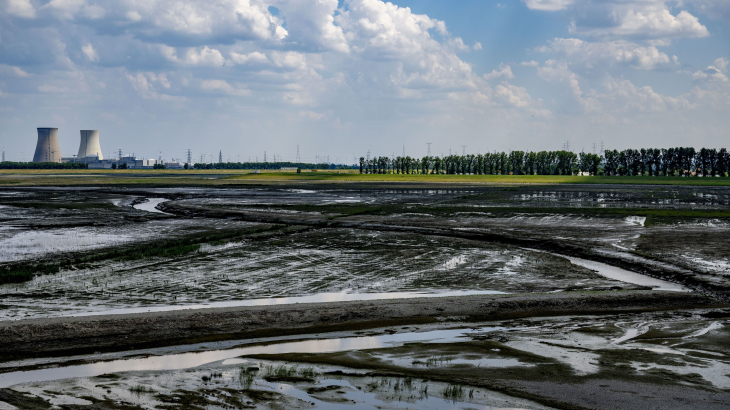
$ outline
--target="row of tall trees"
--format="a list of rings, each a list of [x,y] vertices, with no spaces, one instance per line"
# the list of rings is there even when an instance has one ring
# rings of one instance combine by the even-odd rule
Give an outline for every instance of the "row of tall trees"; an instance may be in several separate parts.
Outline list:
[[[408,156],[391,158],[385,157],[377,157],[370,159],[360,158],[360,172],[368,174],[412,174],[416,173],[427,174],[511,174],[522,175],[526,174],[551,175],[570,175],[575,167],[579,163],[577,155],[569,151],[533,152],[513,151],[508,154],[503,152],[499,153],[473,154],[462,156],[457,155],[414,158]],[[599,161],[593,161],[596,169]]]
[[[593,175],[622,175],[675,176],[679,175],[714,176],[727,176],[730,164],[730,155],[726,149],[702,149],[697,151],[693,148],[678,147],[666,149],[648,149],[606,150],[604,156],[588,153],[575,154],[569,151],[547,151],[531,152],[517,151],[470,155],[428,156],[420,158],[404,157],[377,157],[370,159],[361,157],[359,163],[360,173],[371,174],[464,174],[569,175],[581,172]]]
[[[697,176],[723,176],[727,175],[730,162],[730,156],[727,149],[709,149],[703,148],[698,151],[690,147],[679,147],[664,149],[628,149],[623,151],[611,150],[605,151],[605,173],[609,175],[630,175],[669,176],[680,175],[689,176],[693,174]]]

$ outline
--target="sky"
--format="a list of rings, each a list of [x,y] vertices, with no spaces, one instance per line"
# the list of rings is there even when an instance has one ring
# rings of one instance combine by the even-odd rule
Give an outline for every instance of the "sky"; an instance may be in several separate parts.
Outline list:
[[[63,157],[77,153],[81,129],[98,129],[105,157],[120,151],[143,158],[185,159],[189,149],[195,162],[217,160],[220,152],[226,161],[296,160],[298,147],[301,160],[352,163],[354,158],[367,155],[426,155],[430,145],[431,155],[518,150],[558,150],[568,146],[574,152],[608,149],[684,146],[725,148],[730,140],[730,0],[398,0],[394,3],[367,0],[0,0],[0,148],[9,160],[30,161],[37,141],[36,127],[57,127]]]

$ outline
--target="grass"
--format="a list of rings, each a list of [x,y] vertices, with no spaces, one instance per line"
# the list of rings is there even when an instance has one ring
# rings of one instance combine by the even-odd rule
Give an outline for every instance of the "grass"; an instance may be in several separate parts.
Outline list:
[[[274,366],[273,364],[262,365],[261,374],[261,378],[282,377],[299,377],[312,379],[318,376],[318,374],[313,367],[298,368],[297,366],[293,366],[289,367],[285,365]]]
[[[420,174],[359,174],[357,170],[333,170],[301,173],[271,170],[254,174],[251,170],[61,170],[0,170],[0,184],[29,185],[136,185],[173,186],[181,185],[204,186],[247,184],[267,184],[285,182],[380,182],[476,184],[492,185],[509,184],[572,184],[677,185],[730,186],[730,178],[664,177],[557,176],[525,175],[442,175]]]
[[[452,400],[457,400],[461,398],[464,394],[464,390],[463,386],[459,385],[450,384],[443,390],[443,397]],[[471,394],[473,395],[473,391]]]
[[[145,393],[152,393],[156,392],[152,388],[139,384],[129,388],[130,392],[138,394]]]
[[[243,386],[243,390],[249,390],[253,384],[259,369],[258,367],[241,367],[239,371],[239,380],[242,386]]]
[[[110,260],[126,261],[156,258],[154,257],[171,258],[198,251],[203,243],[220,244],[254,234],[281,229],[283,225],[271,225],[263,227],[240,230],[232,230],[213,232],[203,235],[184,238],[166,239],[154,241],[140,245],[124,246],[109,250],[101,250],[91,253],[79,254],[52,262],[41,262],[23,261],[8,264],[0,268],[0,284],[15,283],[20,283],[32,280],[34,276],[39,275],[54,274],[72,267],[79,269],[84,268],[93,263]]]

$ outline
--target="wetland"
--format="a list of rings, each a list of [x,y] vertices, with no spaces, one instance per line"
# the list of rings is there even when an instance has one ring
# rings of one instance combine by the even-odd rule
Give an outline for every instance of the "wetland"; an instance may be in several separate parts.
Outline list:
[[[396,183],[299,183],[289,181],[218,186],[145,185],[13,186],[0,188],[0,404],[3,409],[169,409],[294,408],[525,409],[698,408],[728,408],[730,397],[730,186],[682,185],[537,184],[525,185]]]

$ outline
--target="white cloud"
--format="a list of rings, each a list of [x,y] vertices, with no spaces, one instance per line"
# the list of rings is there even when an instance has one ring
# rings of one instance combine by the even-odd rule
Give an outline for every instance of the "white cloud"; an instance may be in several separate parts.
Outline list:
[[[726,71],[728,67],[729,63],[727,59],[723,58],[719,58],[714,61],[713,66],[714,66],[721,71]]]
[[[138,22],[142,20],[142,18],[141,14],[137,11],[133,10],[126,12],[125,16],[131,21],[136,22]]]
[[[36,12],[30,0],[6,0],[6,12],[11,15],[26,18],[33,18],[36,16]]]
[[[499,79],[503,78],[506,79],[510,79],[514,78],[510,65],[500,64],[498,72],[496,69],[489,73],[484,75],[485,80]]]
[[[226,80],[213,79],[203,80],[201,83],[201,89],[206,90],[222,91],[224,93],[229,95],[240,96],[250,95],[252,93],[248,90],[233,87]]]
[[[278,67],[286,68],[291,69],[302,69],[306,68],[306,59],[304,54],[296,52],[271,52],[271,61]]]
[[[690,108],[690,104],[685,97],[674,98],[662,95],[656,92],[649,86],[637,87],[627,79],[616,79],[609,76],[604,83],[605,93],[594,93],[595,98],[600,101],[605,111],[610,112],[632,113],[643,112],[664,112],[669,110],[684,109]]]
[[[165,101],[182,102],[188,100],[184,97],[172,96],[158,93],[155,88],[152,82],[161,82],[164,87],[166,82],[169,89],[169,84],[164,76],[161,77],[152,73],[146,73],[138,72],[134,75],[127,73],[126,76],[132,85],[132,86],[143,99],[160,100]]]
[[[577,64],[589,69],[615,64],[645,70],[667,69],[677,63],[670,57],[653,46],[645,47],[631,42],[623,41],[599,42],[593,43],[573,38],[569,39],[557,38],[550,42],[550,47],[541,47],[536,51],[548,52],[573,64]]]
[[[82,47],[82,51],[86,57],[90,60],[88,61],[96,62],[100,59],[99,58],[96,52],[93,47],[90,43],[88,43]]]
[[[476,51],[481,50],[482,50],[482,44],[479,42],[475,42],[475,43],[472,48]]]
[[[338,0],[280,0],[279,7],[286,20],[288,33],[291,38],[286,40],[309,50],[316,51],[323,50],[349,53],[350,49],[342,28],[334,24],[334,15],[338,5]]]
[[[630,3],[614,5],[610,18],[613,24],[606,27],[596,27],[575,25],[571,28],[571,32],[585,35],[598,36],[613,36],[643,39],[664,39],[685,37],[692,38],[706,37],[710,34],[706,27],[700,23],[698,19],[685,10],[680,11],[676,16],[671,14],[666,4],[639,4]]]
[[[0,75],[7,75],[24,78],[31,76],[26,72],[18,67],[4,64],[0,64]]]
[[[548,11],[565,10],[573,16],[573,21],[570,26],[570,32],[575,34],[586,35],[608,39],[613,38],[624,38],[663,41],[665,46],[668,40],[675,38],[697,38],[709,36],[709,31],[698,19],[686,10],[681,10],[677,13],[673,14],[668,6],[669,0],[583,0],[578,2],[571,0],[523,0],[529,9]],[[716,0],[688,0],[702,2],[711,3]],[[676,1],[677,7],[683,7],[683,1]],[[663,43],[654,43],[658,45]]]
[[[521,62],[520,64],[521,66],[538,67],[539,65],[540,64],[536,61],[532,60],[532,61]]]
[[[220,66],[224,64],[225,60],[220,51],[216,49],[212,49],[206,46],[199,50],[199,51],[192,48],[187,51],[185,61],[186,63],[196,65],[201,65]]]
[[[87,5],[85,0],[52,0],[42,8],[49,9],[60,18],[70,20],[68,19],[73,19],[77,16],[80,16],[92,19],[97,19],[102,18],[105,14],[105,10],[97,4]]]
[[[708,66],[707,68],[703,70],[697,71],[692,75],[693,79],[697,81],[726,83],[729,81],[727,76],[725,73],[728,67],[728,61],[724,58],[719,58],[714,61],[713,65]]]
[[[572,0],[523,0],[523,1],[529,9],[549,11],[555,11],[562,10],[567,8],[575,2]]]
[[[412,13],[410,9],[377,0],[348,0],[347,7],[336,18],[336,22],[342,27],[354,53],[360,58],[376,63],[397,62],[395,73],[390,74],[390,82],[398,87],[397,91],[402,96],[410,98],[420,95],[415,89],[439,89],[451,91],[455,89],[476,89],[476,77],[473,73],[471,67],[456,55],[456,51],[464,51],[468,49],[460,38],[455,38],[450,35],[443,22],[429,17]],[[433,38],[432,32],[445,37],[446,41],[442,43]]]
[[[247,54],[243,54],[235,52],[230,52],[230,59],[233,63],[242,65],[261,66],[268,66],[271,64],[269,60],[265,54],[261,52],[255,51]]]

